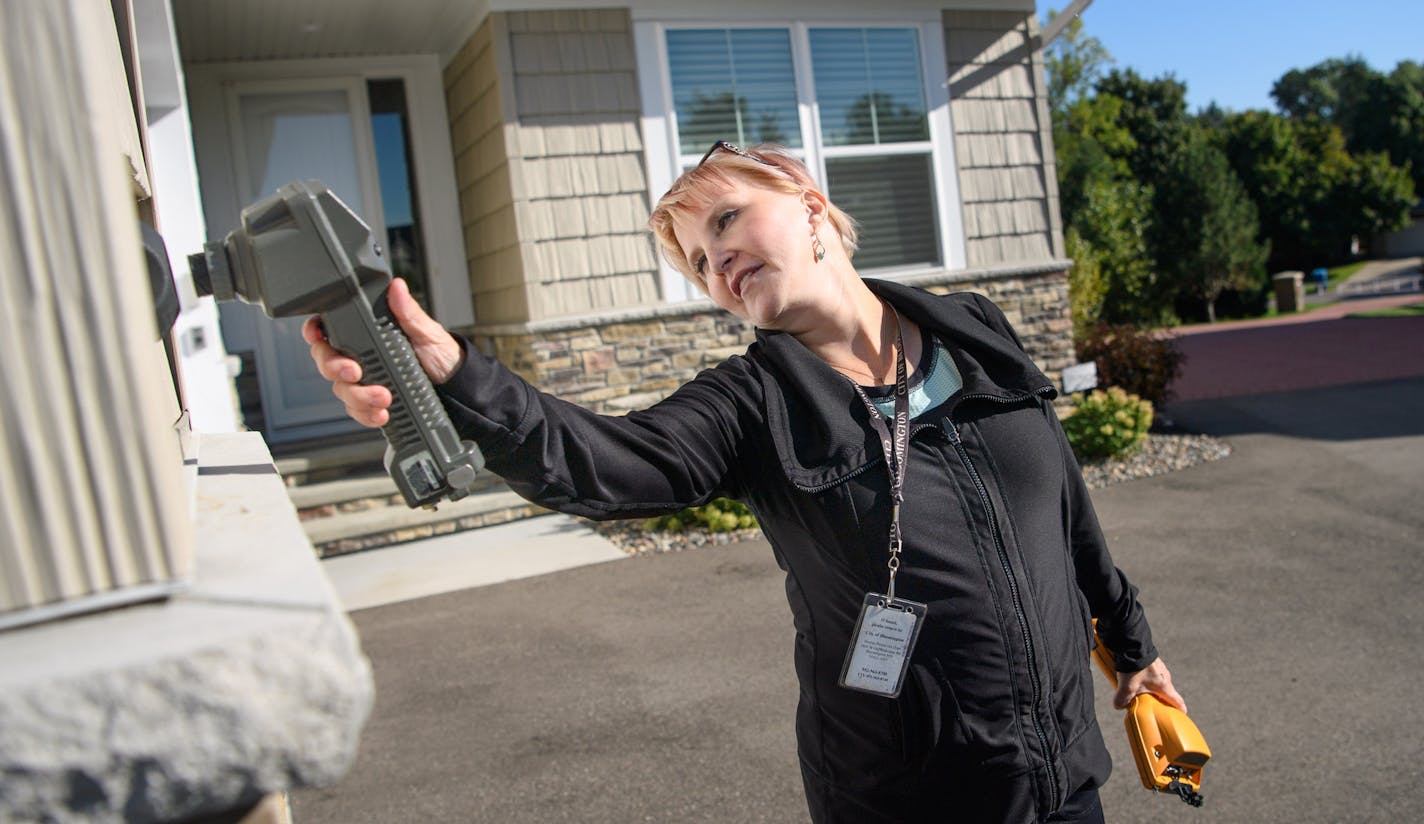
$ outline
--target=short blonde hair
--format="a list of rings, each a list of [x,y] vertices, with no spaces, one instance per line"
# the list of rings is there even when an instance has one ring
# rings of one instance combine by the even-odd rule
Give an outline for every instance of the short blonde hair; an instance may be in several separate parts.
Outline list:
[[[769,189],[794,194],[808,191],[821,192],[804,165],[781,146],[763,144],[747,150],[748,157],[732,151],[714,151],[699,165],[683,173],[656,204],[648,224],[665,259],[682,274],[705,289],[705,279],[696,273],[674,233],[674,219],[706,207],[714,198],[716,192],[730,188],[738,177],[743,182]],[[857,248],[858,227],[854,219],[827,199],[827,217],[837,232],[848,255]]]

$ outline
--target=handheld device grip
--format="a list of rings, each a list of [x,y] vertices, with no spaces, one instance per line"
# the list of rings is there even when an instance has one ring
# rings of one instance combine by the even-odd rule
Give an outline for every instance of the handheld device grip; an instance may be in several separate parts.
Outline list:
[[[382,429],[388,443],[385,466],[409,507],[430,506],[444,497],[455,501],[465,496],[484,460],[475,444],[460,439],[406,337],[392,315],[386,298],[392,275],[368,226],[319,181],[295,181],[242,210],[242,224],[222,241],[206,243],[203,252],[189,257],[197,293],[259,305],[272,318],[319,314],[330,345],[362,364],[364,384],[381,384],[391,391],[390,419]]]
[[[388,443],[384,459],[385,466],[409,507],[425,506],[446,497],[453,501],[463,497],[478,473],[477,450],[469,441],[461,441],[406,337],[390,311],[384,290],[374,304],[360,298],[320,314],[330,345],[361,363],[363,385],[382,384],[392,393],[389,420],[381,429]]]

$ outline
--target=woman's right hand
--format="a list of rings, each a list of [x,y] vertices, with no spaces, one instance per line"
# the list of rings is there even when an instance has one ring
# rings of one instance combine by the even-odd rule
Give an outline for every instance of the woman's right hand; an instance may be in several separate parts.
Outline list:
[[[337,352],[327,341],[320,327],[318,316],[311,316],[302,325],[302,336],[311,346],[311,355],[320,374],[332,383],[333,393],[344,403],[348,415],[358,422],[371,427],[384,426],[388,421],[392,395],[386,387],[379,385],[363,385],[359,383],[362,371],[358,362]],[[445,383],[459,365],[462,355],[461,346],[448,331],[424,311],[410,294],[408,286],[403,279],[396,278],[388,288],[387,301],[393,315],[409,340],[419,363],[434,384]]]

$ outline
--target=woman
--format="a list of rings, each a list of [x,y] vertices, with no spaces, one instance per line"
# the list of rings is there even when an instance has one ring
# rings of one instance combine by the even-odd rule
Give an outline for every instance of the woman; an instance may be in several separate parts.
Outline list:
[[[1103,821],[1096,792],[1111,766],[1094,717],[1089,661],[1092,617],[1123,671],[1115,704],[1149,690],[1182,707],[1131,586],[1111,562],[1080,474],[1050,403],[1055,389],[1024,353],[1001,311],[972,293],[939,297],[906,286],[861,278],[852,264],[855,224],[820,192],[799,161],[770,146],[747,151],[721,141],[659,201],[649,222],[666,257],[721,307],[756,326],[757,342],[648,409],[621,417],[603,417],[539,392],[425,315],[397,280],[388,299],[461,433],[477,441],[488,462],[518,493],[544,506],[592,518],[647,517],[725,496],[741,499],[753,510],[783,569],[796,631],[795,665],[800,685],[798,749],[811,818],[820,821]],[[356,420],[376,427],[386,422],[390,396],[382,386],[358,386],[359,365],[333,352],[311,321],[303,328],[319,368]]]

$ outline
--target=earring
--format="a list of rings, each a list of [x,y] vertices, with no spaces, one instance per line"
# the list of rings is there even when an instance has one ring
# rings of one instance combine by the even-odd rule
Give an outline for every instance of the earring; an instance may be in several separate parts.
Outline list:
[[[818,236],[813,233],[813,244],[812,244],[814,259],[818,263],[824,259],[826,252],[825,248]]]

